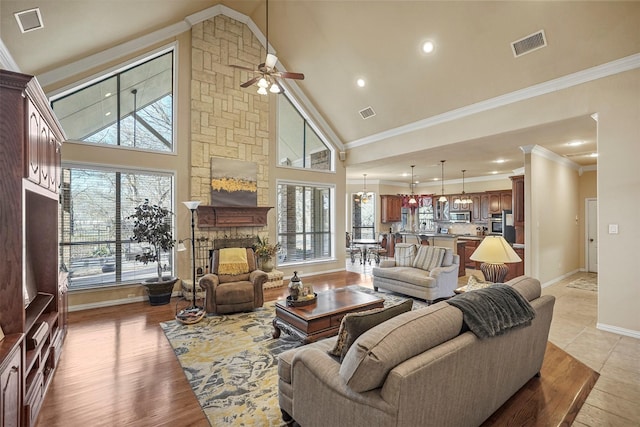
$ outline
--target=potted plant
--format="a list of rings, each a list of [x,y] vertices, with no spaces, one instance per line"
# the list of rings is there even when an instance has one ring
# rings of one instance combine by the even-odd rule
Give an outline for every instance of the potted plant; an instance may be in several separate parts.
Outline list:
[[[137,206],[134,213],[126,218],[134,220],[133,235],[130,239],[138,243],[144,243],[149,246],[141,253],[136,255],[135,259],[145,264],[156,262],[157,270],[157,276],[147,280],[142,284],[146,287],[151,305],[169,304],[174,285],[179,278],[171,276],[163,276],[163,270],[161,260],[161,254],[173,248],[175,243],[172,235],[170,218],[173,213],[167,209],[157,205],[152,205],[147,198],[143,203]]]
[[[254,249],[256,254],[260,261],[260,268],[265,272],[271,272],[274,268],[274,258],[280,248],[280,243],[273,244],[269,243],[268,237],[261,238],[260,236],[257,236],[257,240],[254,245]]]

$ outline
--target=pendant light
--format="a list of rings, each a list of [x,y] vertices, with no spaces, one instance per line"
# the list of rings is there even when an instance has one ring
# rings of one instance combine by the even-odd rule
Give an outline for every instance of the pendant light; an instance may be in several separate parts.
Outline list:
[[[366,178],[367,174],[363,174],[364,180],[364,182],[363,191],[358,192],[357,195],[359,196],[361,203],[366,204],[373,195],[373,193],[369,192],[367,192],[366,187]]]
[[[410,185],[411,191],[411,196],[408,202],[411,205],[416,205],[417,203],[417,201],[414,195],[414,169],[415,165],[411,165],[411,181]]]
[[[440,202],[447,202],[447,199],[445,195],[444,194],[444,164],[446,160],[441,160],[441,195],[439,199],[437,200]]]
[[[465,186],[464,175],[466,171],[467,170],[461,170],[462,172],[462,191],[461,196],[458,196],[454,202],[454,203],[459,204],[470,204],[473,202],[472,201],[469,197],[465,195]]]

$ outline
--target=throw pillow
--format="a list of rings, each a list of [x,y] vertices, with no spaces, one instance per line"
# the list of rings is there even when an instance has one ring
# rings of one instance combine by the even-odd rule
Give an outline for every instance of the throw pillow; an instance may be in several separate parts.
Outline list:
[[[471,275],[468,280],[468,282],[465,290],[467,291],[471,291],[476,289],[480,289],[488,287],[492,284],[488,283],[481,279],[476,277],[476,276]]]
[[[411,267],[413,266],[416,250],[415,245],[411,244],[397,244],[395,248],[395,266],[406,266]]]
[[[358,337],[371,328],[404,312],[411,311],[413,302],[411,298],[401,303],[388,307],[346,314],[343,318],[340,325],[337,340],[334,348],[327,352],[331,355],[340,358],[341,363],[347,352]]]
[[[418,252],[415,258],[413,265],[414,268],[419,268],[428,271],[430,271],[437,267],[441,266],[445,253],[445,248],[429,246],[421,246],[418,250]]]

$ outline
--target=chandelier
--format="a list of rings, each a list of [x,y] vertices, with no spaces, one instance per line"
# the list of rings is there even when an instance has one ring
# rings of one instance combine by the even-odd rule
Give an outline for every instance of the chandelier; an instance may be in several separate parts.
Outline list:
[[[444,194],[444,164],[446,160],[441,160],[441,195],[439,199],[437,200],[440,202],[447,202],[447,199],[445,195]]]
[[[410,186],[411,190],[411,194],[410,198],[408,202],[411,205],[416,205],[417,201],[414,195],[414,184],[415,186],[414,177],[414,169],[415,165],[411,165],[411,181]]]
[[[364,180],[364,182],[363,191],[356,193],[358,197],[357,202],[358,200],[362,203],[365,204],[375,195],[371,192],[366,191],[366,178],[367,174],[363,174]]]
[[[462,191],[461,196],[458,196],[454,202],[454,203],[459,204],[471,204],[472,200],[467,196],[466,195],[464,189],[465,188],[464,181],[464,175],[466,171],[467,170],[462,170]]]

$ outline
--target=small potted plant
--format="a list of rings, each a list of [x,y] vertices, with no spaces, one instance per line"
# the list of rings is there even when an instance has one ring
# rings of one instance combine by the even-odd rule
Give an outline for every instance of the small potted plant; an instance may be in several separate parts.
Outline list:
[[[141,253],[136,255],[135,260],[146,264],[156,262],[157,268],[157,276],[147,280],[142,284],[146,287],[151,305],[169,304],[174,285],[179,278],[171,276],[163,276],[163,270],[161,260],[161,254],[173,248],[175,243],[172,235],[170,218],[173,213],[167,209],[157,205],[152,205],[147,198],[143,203],[137,206],[134,213],[126,218],[134,220],[133,235],[130,239],[135,242],[148,244],[148,248]]]
[[[257,236],[257,241],[254,245],[254,249],[256,254],[260,261],[260,268],[265,272],[271,272],[274,268],[274,257],[278,252],[280,248],[280,243],[273,244],[269,243],[268,237],[263,237]]]

